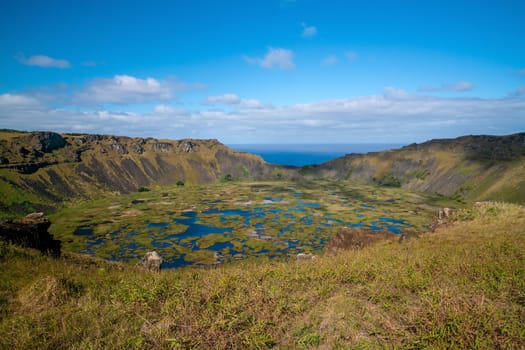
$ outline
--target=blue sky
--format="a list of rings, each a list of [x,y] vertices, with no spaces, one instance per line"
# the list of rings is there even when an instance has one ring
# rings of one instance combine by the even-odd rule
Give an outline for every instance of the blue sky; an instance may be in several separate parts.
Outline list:
[[[525,1],[319,1],[297,0],[231,1],[46,1],[4,0],[0,5],[0,128],[98,133],[161,138],[216,138],[226,143],[408,143],[469,134],[508,134],[525,130]]]

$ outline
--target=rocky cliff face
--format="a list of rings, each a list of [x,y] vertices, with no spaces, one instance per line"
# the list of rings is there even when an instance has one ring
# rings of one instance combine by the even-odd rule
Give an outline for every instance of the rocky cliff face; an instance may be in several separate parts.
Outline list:
[[[61,253],[61,241],[54,239],[52,234],[47,231],[51,224],[44,216],[43,213],[32,213],[19,220],[15,220],[0,222],[0,239],[4,240],[13,244],[19,245],[23,247],[34,248],[40,250],[42,253],[56,257],[59,257]]]
[[[313,178],[322,177],[340,180],[347,179],[367,183],[390,186],[400,186],[415,190],[434,193],[466,199],[492,199],[525,202],[525,132],[507,136],[467,136],[455,139],[432,140],[421,144],[414,144],[395,150],[365,154],[352,154],[339,158],[309,169],[308,176]]]
[[[233,151],[216,140],[160,140],[152,138],[136,138],[102,135],[62,135],[50,132],[40,132],[26,133],[0,131],[0,187],[5,195],[0,198],[0,209],[12,212],[40,210],[67,199],[80,197],[91,198],[107,192],[116,192],[125,193],[135,191],[142,187],[147,187],[180,183],[190,184],[212,182],[227,176],[230,179],[261,179],[270,177],[274,167],[266,164],[259,156]]]

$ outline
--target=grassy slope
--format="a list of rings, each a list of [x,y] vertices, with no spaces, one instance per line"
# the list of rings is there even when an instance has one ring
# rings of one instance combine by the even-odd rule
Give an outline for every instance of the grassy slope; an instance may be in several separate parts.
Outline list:
[[[436,193],[466,201],[485,200],[502,200],[524,204],[525,192],[525,133],[498,137],[480,136],[469,136],[448,140],[432,140],[419,145],[412,145],[396,150],[344,157],[316,166],[310,166],[299,170],[269,165],[258,156],[232,151],[215,140],[163,140],[94,135],[62,135],[67,145],[51,150],[43,151],[46,142],[39,139],[42,133],[24,133],[0,130],[0,218],[16,217],[31,211],[55,211],[58,203],[84,198],[97,198],[103,195],[132,192],[142,187],[173,185],[179,181],[196,184],[214,182],[226,176],[236,179],[297,179],[303,176],[308,179],[346,179],[367,184],[399,185],[412,190]],[[39,163],[41,167],[33,173],[23,174],[12,168],[17,165],[29,165]],[[189,144],[196,146],[191,151],[185,147]],[[23,146],[27,154],[20,151]]]
[[[409,189],[431,193],[438,193],[469,201],[484,200],[500,200],[524,204],[525,182],[523,175],[525,171],[525,133],[498,137],[486,136],[468,136],[445,140],[431,140],[419,145],[411,145],[395,150],[358,155],[351,155],[333,160],[316,167],[310,176],[334,179],[347,179],[369,183],[382,183],[388,178],[397,180],[397,184]]]
[[[461,212],[457,221],[432,233],[402,244],[394,242],[379,244],[360,251],[348,251],[333,257],[323,257],[311,263],[244,262],[212,270],[194,269],[164,271],[157,275],[138,272],[129,268],[72,255],[56,261],[16,248],[0,245],[0,348],[77,348],[265,348],[273,346],[287,348],[361,348],[374,347],[435,348],[524,348],[525,341],[525,208],[514,205],[498,204],[493,206]]]
[[[66,146],[47,152],[38,152],[39,143],[35,145],[26,139],[40,133],[21,133],[0,131],[0,160],[5,157],[9,164],[0,165],[0,218],[13,218],[32,211],[55,211],[62,201],[74,201],[78,199],[95,198],[105,195],[133,192],[142,187],[151,187],[176,184],[179,180],[189,184],[213,182],[228,174],[235,179],[248,179],[262,177],[263,173],[272,171],[259,156],[234,151],[214,140],[163,140],[105,136],[96,136],[101,139],[88,140],[86,135],[81,136],[63,135]],[[32,164],[45,162],[52,164],[40,168],[32,173],[23,174],[12,168],[15,164]],[[31,151],[26,158],[16,150],[23,146]],[[194,147],[190,150],[184,148],[190,143]],[[138,147],[142,148],[141,152],[133,151]]]

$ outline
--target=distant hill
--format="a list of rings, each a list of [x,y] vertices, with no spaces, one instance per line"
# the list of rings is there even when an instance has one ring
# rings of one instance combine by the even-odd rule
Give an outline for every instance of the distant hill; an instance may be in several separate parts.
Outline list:
[[[24,132],[0,129],[0,216],[16,215],[30,211],[55,209],[57,204],[82,198],[92,198],[110,193],[127,193],[165,185],[205,183],[219,181],[284,179],[288,180],[319,179],[347,180],[384,186],[395,186],[452,197],[459,201],[487,199],[525,203],[525,133],[503,136],[467,136],[454,139],[433,140],[420,144],[413,144],[400,149],[364,154],[352,154],[318,165],[299,168],[268,164],[259,156],[232,150],[216,140],[165,140],[104,135],[62,134],[51,132]]]
[[[525,132],[506,136],[466,136],[454,139],[438,139],[419,144],[414,144],[398,149],[366,154],[352,154],[315,166],[302,168],[301,173],[310,178],[327,178],[337,180],[349,180],[388,186],[399,186],[414,190],[441,194],[445,196],[451,196],[459,200],[479,200],[484,199],[501,200],[525,203]]]
[[[10,213],[25,212],[29,210],[41,210],[55,206],[58,202],[80,198],[92,198],[108,192],[126,193],[146,189],[150,186],[201,183],[220,180],[247,179],[259,179],[271,177],[276,167],[265,163],[259,156],[234,151],[215,140],[200,140],[188,139],[176,141],[103,135],[85,135],[59,134],[51,132],[21,132],[6,130],[0,132],[0,211]]]

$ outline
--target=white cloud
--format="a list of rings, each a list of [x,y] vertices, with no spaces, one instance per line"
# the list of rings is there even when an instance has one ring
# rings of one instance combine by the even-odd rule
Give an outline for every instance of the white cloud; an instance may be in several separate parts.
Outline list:
[[[14,94],[6,93],[4,94],[0,94],[0,113],[2,109],[7,109],[18,108],[16,109],[25,108],[31,108],[40,105],[39,101],[37,99],[27,96],[19,94]]]
[[[116,75],[112,78],[103,78],[94,80],[76,94],[74,101],[81,104],[89,104],[110,103],[117,104],[142,103],[150,101],[167,100],[172,98],[174,87],[167,82],[157,80],[153,78],[142,79],[127,75]]]
[[[175,109],[169,106],[161,104],[162,105],[159,105],[155,106],[154,111],[156,113],[162,113],[160,114],[167,113],[172,113],[176,110]]]
[[[356,60],[358,56],[359,55],[355,52],[351,51],[347,51],[345,54],[345,56],[349,62],[352,62]]]
[[[51,67],[54,68],[70,68],[71,64],[67,60],[63,59],[57,59],[44,55],[35,55],[27,58],[22,54],[15,56],[19,63],[30,66],[35,66],[47,68]]]
[[[210,96],[206,99],[208,104],[222,104],[242,107],[243,108],[261,108],[262,104],[258,100],[254,99],[243,99],[237,95],[232,93],[228,93],[223,95],[217,96]]]
[[[321,65],[324,66],[332,66],[337,64],[339,60],[338,60],[337,56],[333,55],[329,55],[331,56],[328,56],[324,59],[321,61]]]
[[[475,86],[471,83],[466,81],[461,81],[457,82],[446,87],[449,87],[447,88],[453,91],[468,91],[473,90]]]
[[[180,109],[169,106],[168,105],[160,104],[161,105],[156,105],[153,110],[154,115],[155,114],[164,115],[178,116],[189,115],[188,111],[184,110],[185,109]]]
[[[389,86],[385,88],[383,93],[383,97],[388,100],[402,100],[412,98],[413,98],[417,95],[410,94],[404,90]]]
[[[458,82],[450,84],[444,84],[440,86],[424,86],[419,88],[419,91],[426,92],[444,92],[448,91],[457,92],[472,91],[475,87],[475,85],[470,82],[464,81],[458,81]]]
[[[314,26],[309,26],[305,23],[303,21],[302,25],[303,29],[302,33],[302,37],[309,38],[310,38],[316,35],[317,33],[317,28]]]
[[[251,64],[255,64],[267,69],[277,68],[282,70],[286,70],[293,69],[295,66],[293,59],[294,54],[291,50],[280,48],[275,48],[269,47],[267,52],[264,58],[253,58],[246,56],[243,57],[245,61]]]
[[[424,96],[389,87],[379,94],[359,97],[314,101],[310,103],[275,106],[251,102],[233,93],[208,97],[208,104],[201,106],[200,110],[177,109],[166,104],[158,104],[149,112],[132,112],[119,111],[115,106],[88,110],[76,107],[58,109],[52,106],[45,107],[29,95],[11,93],[0,95],[0,123],[4,128],[46,130],[65,132],[83,132],[166,138],[217,138],[223,142],[238,143],[322,143],[328,140],[332,143],[367,142],[371,143],[386,142],[398,142],[403,143],[418,142],[437,137],[452,137],[468,134],[506,134],[525,130],[525,120],[522,115],[525,108],[525,98],[484,99],[476,98],[452,98]],[[520,87],[517,92],[525,93],[525,87]],[[258,108],[246,108],[252,103]],[[228,107],[220,110],[221,104]]]
[[[207,100],[209,102],[207,103],[216,104],[239,104],[241,100],[241,99],[238,95],[228,93],[223,95],[217,96],[209,96]]]

